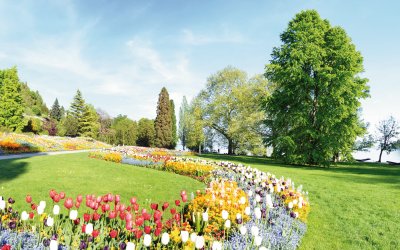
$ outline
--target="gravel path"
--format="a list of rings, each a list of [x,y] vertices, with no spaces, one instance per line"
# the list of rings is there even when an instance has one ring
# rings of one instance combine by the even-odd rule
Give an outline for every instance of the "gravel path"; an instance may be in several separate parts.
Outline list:
[[[73,151],[64,151],[46,152],[28,153],[17,154],[1,155],[0,156],[0,160],[11,159],[15,159],[31,157],[39,156],[52,155],[71,154],[76,153],[89,152],[93,150],[75,150]]]

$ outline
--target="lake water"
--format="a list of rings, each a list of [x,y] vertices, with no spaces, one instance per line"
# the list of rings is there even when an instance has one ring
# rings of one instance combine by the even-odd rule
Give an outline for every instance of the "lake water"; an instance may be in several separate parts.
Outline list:
[[[372,150],[364,152],[358,151],[353,153],[353,157],[356,159],[361,159],[370,158],[372,162],[373,161],[377,161],[379,158],[379,150],[370,149]],[[397,151],[393,151],[389,154],[386,154],[384,151],[382,154],[382,162],[391,161],[396,162],[400,162],[400,150],[395,150]]]

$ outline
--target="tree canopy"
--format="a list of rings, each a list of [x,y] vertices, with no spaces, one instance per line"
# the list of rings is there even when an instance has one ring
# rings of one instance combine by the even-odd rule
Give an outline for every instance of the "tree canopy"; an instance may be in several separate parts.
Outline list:
[[[171,113],[171,108],[169,96],[167,89],[163,87],[159,95],[157,107],[157,115],[155,121],[155,146],[162,148],[167,148],[171,147],[171,143],[173,140],[172,118]]]

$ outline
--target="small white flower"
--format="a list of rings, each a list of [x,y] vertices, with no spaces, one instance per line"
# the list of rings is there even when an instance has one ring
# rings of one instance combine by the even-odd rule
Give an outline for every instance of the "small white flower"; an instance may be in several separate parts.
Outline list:
[[[298,203],[298,208],[300,208],[301,209],[303,205],[302,202],[300,203]]]
[[[53,218],[49,216],[46,221],[47,226],[52,227],[54,224],[54,219]]]
[[[261,199],[260,195],[257,194],[255,198],[256,202],[258,202],[258,204],[261,200]]]
[[[253,191],[251,190],[248,191],[248,196],[251,197],[252,197],[253,193]]]
[[[46,206],[46,202],[44,201],[40,201],[39,206],[42,206],[43,208],[44,210]]]
[[[89,235],[92,234],[93,230],[93,224],[92,223],[88,223],[85,228],[85,233]]]
[[[258,236],[255,236],[254,241],[254,242],[256,246],[260,246],[262,242],[262,237]]]
[[[214,241],[212,244],[212,250],[221,250],[222,248],[222,243],[218,241]]]
[[[126,250],[135,250],[135,244],[132,242],[128,242],[126,246]]]
[[[298,204],[298,200],[296,199],[294,200],[293,201],[293,205],[297,205]]]
[[[246,235],[247,232],[247,228],[246,227],[242,225],[239,229],[239,230],[242,235]]]
[[[299,217],[299,213],[297,212],[293,213],[295,214],[295,218],[298,218]]]
[[[228,220],[226,220],[224,225],[226,229],[227,227],[229,229],[231,226],[231,222],[228,218]]]
[[[60,213],[60,209],[59,205],[54,205],[53,209],[53,213],[54,215],[58,215]]]
[[[239,220],[242,218],[242,215],[239,213],[236,214],[236,219]]]
[[[24,210],[21,214],[21,220],[24,221],[28,220],[29,216],[29,214],[25,211]]]
[[[149,247],[151,244],[152,238],[151,240],[151,235],[147,234],[145,234],[144,237],[143,243],[145,247]]]
[[[70,219],[72,220],[76,220],[78,216],[78,211],[76,210],[71,210],[69,216]]]
[[[190,236],[190,240],[194,243],[195,242],[197,238],[197,234],[195,233],[191,233]]]
[[[246,198],[243,196],[242,196],[239,201],[239,203],[243,205],[244,204],[246,203]]]
[[[4,200],[0,200],[0,209],[3,210],[5,209],[6,205],[5,201]]]
[[[256,226],[252,226],[251,229],[251,233],[254,237],[257,236],[258,236],[259,232],[259,228]]]
[[[196,236],[195,247],[198,249],[202,249],[204,247],[205,241],[204,237],[202,236],[198,236],[197,238]]]
[[[189,235],[188,231],[181,231],[181,239],[184,244],[188,239],[189,237]]]
[[[223,210],[222,213],[222,218],[225,220],[227,220],[229,216],[229,213],[225,210]]]
[[[161,243],[164,245],[168,245],[169,241],[170,241],[170,237],[168,233],[164,232],[166,233],[163,233],[161,239]]]
[[[50,243],[50,250],[58,250],[58,242],[55,240],[51,240]]]
[[[209,216],[208,218],[208,214],[209,213],[205,212],[203,213],[202,214],[202,218],[204,222],[208,222]]]
[[[250,215],[251,214],[251,210],[250,207],[246,207],[245,209],[245,213],[246,215]]]
[[[43,214],[44,210],[44,207],[43,207],[39,205],[37,208],[37,212],[39,215]]]
[[[262,214],[261,211],[260,207],[256,207],[254,210],[254,212],[256,219],[261,219]]]
[[[266,197],[266,201],[268,209],[269,208],[273,208],[272,198],[270,194],[267,194]]]

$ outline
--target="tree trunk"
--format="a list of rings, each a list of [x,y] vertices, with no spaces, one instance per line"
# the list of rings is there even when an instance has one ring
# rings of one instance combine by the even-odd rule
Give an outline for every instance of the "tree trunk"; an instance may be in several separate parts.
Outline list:
[[[383,154],[383,149],[380,150],[379,158],[378,162],[381,162],[382,152]]]
[[[201,154],[201,144],[199,144],[198,151],[199,154]]]
[[[228,139],[228,155],[233,155],[234,153],[233,144],[233,140],[232,139]]]

